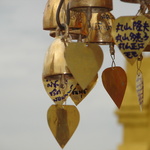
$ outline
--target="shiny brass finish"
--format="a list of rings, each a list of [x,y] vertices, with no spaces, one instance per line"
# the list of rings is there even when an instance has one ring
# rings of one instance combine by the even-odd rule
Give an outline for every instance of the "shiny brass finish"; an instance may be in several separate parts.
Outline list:
[[[92,13],[92,17],[90,22],[91,26],[91,28],[89,28],[89,32],[88,36],[85,40],[85,42],[90,43],[98,43],[102,45],[112,43],[113,41],[113,37],[112,39],[111,33],[112,25],[115,19],[113,15],[109,12],[105,12],[103,13]]]
[[[53,101],[55,104],[59,104],[62,105],[66,100],[71,93],[75,87],[77,83],[76,80],[75,80],[67,67],[67,65],[64,57],[65,45],[61,38],[60,37],[56,37],[56,38],[52,44],[51,45],[47,52],[45,59],[42,80],[43,78],[43,84],[46,91],[48,95]]]
[[[82,35],[85,33],[83,32],[79,29],[75,30],[69,30],[69,34],[73,40],[78,40],[80,37],[80,35],[83,40],[86,36],[87,35]],[[50,31],[50,36],[52,37],[56,37],[56,31]]]
[[[73,101],[75,104],[76,105],[78,105],[90,92],[94,87],[96,83],[98,78],[98,73],[96,76],[92,81],[87,87],[88,88],[82,89],[80,85],[78,83],[72,92],[70,96]]]
[[[80,11],[86,11],[88,7],[89,8],[92,8],[92,12],[95,12],[104,11],[102,12],[107,11],[111,11],[113,8],[112,0],[70,0],[69,3],[69,7],[71,10]]]
[[[46,30],[53,30],[57,28],[56,15],[57,10],[60,0],[48,0],[48,1],[45,8],[44,12],[43,21],[43,29]],[[84,13],[80,12],[78,12],[70,11],[70,20],[69,29],[80,29],[82,26],[83,22],[86,18]],[[65,1],[61,9],[60,14],[60,22],[62,23],[66,23],[66,15],[67,17],[66,13],[67,5],[69,0],[65,0]]]
[[[72,92],[75,87],[76,87],[77,83],[76,81],[71,74],[62,74],[60,75],[55,75],[43,78],[43,84],[46,91],[48,95],[53,101],[56,104],[62,105],[67,99],[68,97]]]
[[[82,39],[86,37],[87,35],[87,29],[85,29],[86,23],[87,22],[86,19],[86,15],[83,13],[71,11],[70,22],[68,34],[70,35],[73,40],[78,40],[81,35],[81,37]],[[51,37],[56,37],[56,31],[51,29],[50,34]],[[62,34],[66,33],[64,32],[66,31],[62,31]]]
[[[77,82],[81,87],[83,89],[87,88],[87,87],[92,81],[95,77],[102,64],[103,60],[103,53],[100,47],[96,44],[90,44],[86,45],[86,44],[81,42],[77,42],[75,43],[69,43],[67,47],[66,46],[65,56],[68,67],[73,75]]]
[[[64,57],[65,46],[64,41],[63,43],[60,37],[59,37],[57,38],[56,38],[49,48],[46,54],[44,63],[43,74],[43,78],[48,77],[52,75],[66,74],[71,72],[69,70],[67,67],[66,61]]]
[[[61,147],[62,148],[63,148],[72,136],[77,127],[79,123],[80,117],[80,115],[77,108],[75,106],[71,105],[52,105],[48,110],[47,115],[47,119],[49,127],[57,141]]]
[[[43,18],[43,29],[46,30],[52,30],[57,28],[56,15],[57,10],[60,0],[48,0],[48,1],[45,7]],[[63,7],[61,9],[60,17],[60,21],[61,23],[65,23],[65,10],[64,6],[65,8],[64,4]]]

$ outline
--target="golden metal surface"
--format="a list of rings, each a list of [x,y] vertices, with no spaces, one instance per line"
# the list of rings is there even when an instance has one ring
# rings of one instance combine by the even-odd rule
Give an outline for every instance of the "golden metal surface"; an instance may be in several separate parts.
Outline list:
[[[138,57],[142,52],[148,45],[150,42],[150,25],[149,27],[150,19],[143,15],[139,16],[128,16],[120,17],[114,21],[112,29],[112,36],[115,42],[115,43],[119,48],[122,54],[123,54],[130,64],[134,64]]]
[[[96,75],[96,76],[92,81],[87,87],[88,88],[82,89],[78,83],[75,88],[70,95],[71,98],[76,105],[78,105],[90,92],[94,87],[97,81],[98,77],[98,75]]]
[[[102,13],[92,13],[92,17],[90,22],[91,26],[91,28],[89,28],[89,32],[88,36],[85,40],[85,42],[90,43],[98,43],[102,45],[103,44],[108,44],[113,42],[113,37],[112,39],[111,33],[112,25],[115,19],[113,15],[109,12],[106,12]]]
[[[120,67],[110,67],[112,68],[108,68],[103,71],[102,76],[102,80],[104,87],[114,102],[119,109],[121,106],[122,101],[125,93],[127,82],[127,77],[125,71]]]
[[[143,52],[150,52],[150,42],[146,47]],[[149,12],[144,15],[149,19],[150,19],[150,5],[148,5],[148,8]]]
[[[44,61],[43,72],[43,78],[48,77],[52,75],[66,74],[69,73],[70,75],[70,72],[67,66],[66,61],[64,55],[65,49],[65,45],[63,41],[62,42],[61,37],[57,37],[53,42],[48,49],[48,51],[46,53]]]
[[[57,28],[56,15],[57,9],[60,2],[60,0],[48,0],[48,1],[45,7],[43,18],[43,29],[46,30],[53,30]],[[80,29],[82,26],[83,22],[86,18],[84,13],[80,12],[78,12],[70,11],[70,21],[69,28],[72,29]],[[60,22],[62,23],[66,23],[66,15],[67,5],[69,0],[65,0],[60,12]]]
[[[71,93],[75,87],[77,83],[75,79],[74,79],[67,66],[66,61],[64,57],[65,47],[64,43],[61,39],[61,37],[57,37],[53,42],[49,48],[46,54],[44,64],[42,77],[44,86],[47,93],[53,101],[57,104],[63,104]]]
[[[86,44],[84,43],[69,43],[67,47],[66,46],[65,56],[68,67],[71,72],[79,85],[80,85],[82,89],[85,89],[92,81],[96,75],[102,64],[103,60],[103,53],[100,47],[96,44],[90,44],[86,46]]]
[[[60,2],[60,0],[48,0],[46,5],[45,8],[43,18],[43,29],[46,30],[53,30],[57,28],[56,15],[57,9]],[[61,23],[65,23],[65,7],[63,4],[63,8],[62,6],[60,16],[60,21]]]
[[[69,3],[69,7],[71,10],[80,11],[86,11],[88,7],[92,8],[92,11],[95,12],[104,11],[102,12],[107,11],[111,11],[113,8],[112,0],[106,0],[108,1],[104,0],[70,0]]]
[[[85,33],[78,29],[76,30],[69,30],[69,34],[73,40],[78,40],[80,37],[80,35],[83,40],[86,36],[87,35],[84,35]],[[56,37],[56,31],[50,31],[50,36],[52,37]],[[63,33],[64,35],[64,32]]]
[[[67,99],[68,97],[72,92],[76,86],[77,84],[76,80],[75,80],[71,74],[63,74],[59,75],[55,75],[44,78],[43,79],[43,84],[46,91],[48,95],[53,101],[56,104],[62,105]]]
[[[79,112],[78,111],[76,107],[71,105],[52,105],[48,110],[47,114],[47,118],[48,124],[55,138],[61,147],[61,148],[65,148],[64,147],[69,140],[72,136],[78,125],[80,118]]]

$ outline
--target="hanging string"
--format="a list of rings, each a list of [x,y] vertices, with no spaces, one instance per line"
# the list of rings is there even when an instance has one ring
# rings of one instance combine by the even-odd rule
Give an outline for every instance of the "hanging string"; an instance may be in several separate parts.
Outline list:
[[[141,67],[141,66],[143,58],[142,54],[138,57],[137,62],[137,74],[138,76],[141,72],[142,74]]]
[[[144,15],[147,9],[148,8],[146,3],[145,0],[140,0],[140,8],[137,13],[136,16],[143,15]]]
[[[56,16],[56,20],[58,27],[59,25],[60,30],[65,30],[66,26],[65,24],[61,24],[60,19],[60,13],[63,3],[64,5],[64,0],[60,0],[60,2],[57,9]],[[67,5],[66,16],[66,24],[69,25],[70,21],[70,15],[69,4]]]

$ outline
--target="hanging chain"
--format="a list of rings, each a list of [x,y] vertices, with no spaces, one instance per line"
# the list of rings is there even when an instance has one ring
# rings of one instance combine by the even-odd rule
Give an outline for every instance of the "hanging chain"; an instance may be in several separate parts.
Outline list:
[[[137,75],[140,75],[142,73],[141,68],[141,66],[143,58],[142,54],[138,57],[137,62]]]
[[[115,53],[114,44],[112,43],[109,45],[110,49],[110,55],[112,59],[112,62],[111,67],[115,67],[116,66],[115,61]]]

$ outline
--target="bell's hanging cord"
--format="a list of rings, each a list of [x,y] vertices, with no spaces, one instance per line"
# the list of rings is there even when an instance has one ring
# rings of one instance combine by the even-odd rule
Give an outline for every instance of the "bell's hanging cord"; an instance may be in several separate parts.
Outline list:
[[[141,67],[142,62],[143,58],[142,54],[138,57],[137,62],[137,75],[138,75],[142,74]]]
[[[56,21],[60,29],[61,30],[65,30],[66,27],[65,24],[62,24],[61,25],[60,20],[59,14],[60,16],[60,11],[64,2],[64,0],[60,0],[60,1],[56,14]],[[66,24],[69,25],[70,19],[70,14],[69,5],[68,3],[67,8],[66,14],[68,14],[66,16],[67,20]]]
[[[144,15],[148,7],[147,8],[147,4],[146,0],[140,0],[140,8],[137,13],[136,16],[143,15]]]

